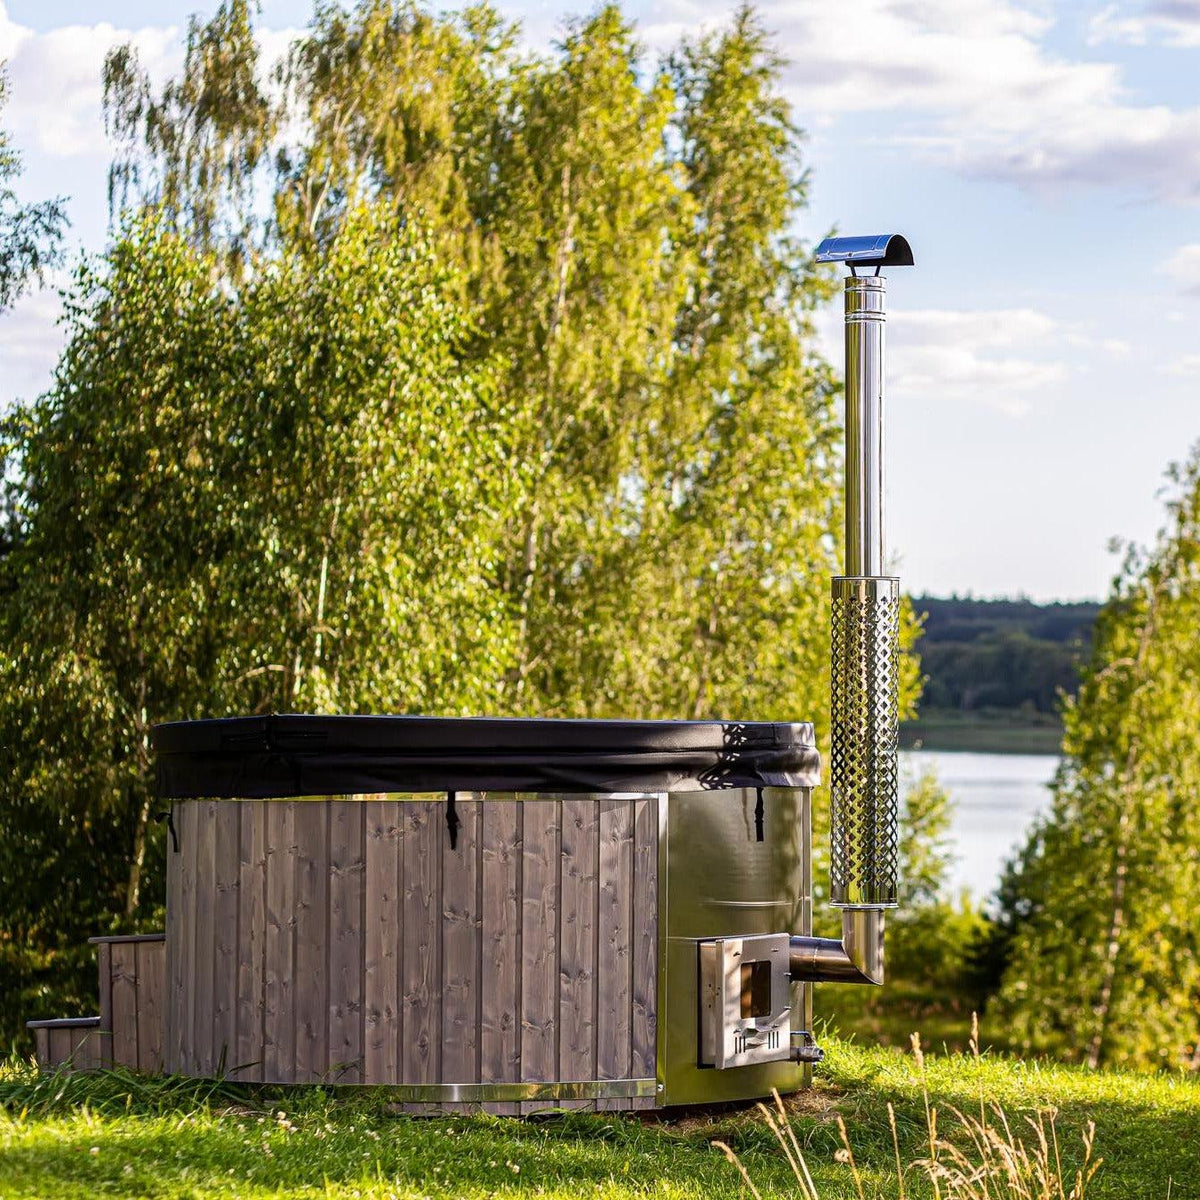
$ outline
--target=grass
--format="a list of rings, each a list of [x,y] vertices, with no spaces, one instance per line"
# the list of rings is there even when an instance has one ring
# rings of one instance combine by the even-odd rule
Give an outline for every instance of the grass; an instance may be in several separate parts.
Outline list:
[[[745,1194],[743,1179],[712,1142],[726,1142],[765,1196],[804,1196],[772,1132],[753,1109],[658,1119],[572,1115],[522,1121],[488,1117],[429,1119],[390,1115],[383,1092],[329,1094],[315,1089],[269,1090],[171,1080],[145,1080],[115,1072],[92,1076],[37,1076],[29,1065],[15,1062],[0,1070],[0,1197],[13,1198],[149,1197],[158,1200],[302,1197],[467,1197],[535,1195],[539,1197],[733,1197]],[[1095,1155],[1104,1160],[1086,1195],[1096,1198],[1200,1198],[1200,1083],[1188,1077],[1098,1073],[998,1056],[930,1056],[924,1066],[924,1085],[945,1126],[950,1106],[978,1113],[981,1098],[1004,1107],[1015,1127],[1038,1110],[1054,1109],[1065,1176],[1083,1159],[1082,1134],[1095,1121]],[[899,1152],[906,1164],[928,1152],[923,1077],[910,1054],[830,1039],[817,1088],[787,1102],[788,1117],[822,1200],[857,1197],[856,1171],[867,1196],[899,1196],[888,1106],[893,1106]],[[916,1171],[905,1175],[906,1198],[933,1194]],[[847,1163],[837,1118],[844,1121],[855,1164]]]
[[[1062,727],[1058,717],[1047,714],[1029,714],[1004,710],[964,711],[922,708],[919,719],[901,724],[900,739],[903,748],[942,751],[968,751],[981,753],[1058,754],[1061,749]]]

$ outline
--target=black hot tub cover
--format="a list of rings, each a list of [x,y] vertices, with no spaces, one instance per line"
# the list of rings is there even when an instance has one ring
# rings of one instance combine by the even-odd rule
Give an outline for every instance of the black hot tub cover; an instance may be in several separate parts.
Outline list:
[[[415,791],[652,792],[775,786],[810,787],[819,783],[819,758],[812,724],[720,721],[652,721],[273,715],[167,723],[153,729],[158,795],[164,799],[205,798],[273,798]]]

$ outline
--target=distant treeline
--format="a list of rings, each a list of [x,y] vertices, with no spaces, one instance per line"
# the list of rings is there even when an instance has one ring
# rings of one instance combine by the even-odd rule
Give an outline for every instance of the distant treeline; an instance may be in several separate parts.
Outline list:
[[[1031,714],[1054,714],[1060,690],[1075,692],[1079,668],[1089,648],[1093,624],[1101,606],[1093,602],[1038,604],[1025,599],[989,600],[919,596],[912,599],[916,613],[926,614],[920,652],[923,672],[927,677],[921,709],[972,712],[983,710],[1014,710]]]

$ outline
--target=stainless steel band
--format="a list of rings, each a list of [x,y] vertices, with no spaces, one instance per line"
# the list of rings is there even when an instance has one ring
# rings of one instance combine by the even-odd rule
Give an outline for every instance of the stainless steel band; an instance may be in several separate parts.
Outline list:
[[[657,1096],[657,1084],[654,1078],[640,1079],[539,1082],[500,1082],[486,1083],[381,1085],[387,1097],[395,1102],[420,1103],[458,1103],[647,1098]]]

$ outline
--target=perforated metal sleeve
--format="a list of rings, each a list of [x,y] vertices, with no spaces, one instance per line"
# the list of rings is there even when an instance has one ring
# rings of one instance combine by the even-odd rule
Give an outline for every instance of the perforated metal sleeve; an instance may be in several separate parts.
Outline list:
[[[891,907],[897,903],[898,831],[898,729],[899,581],[886,576],[835,577],[832,589],[831,903],[844,907]]]

